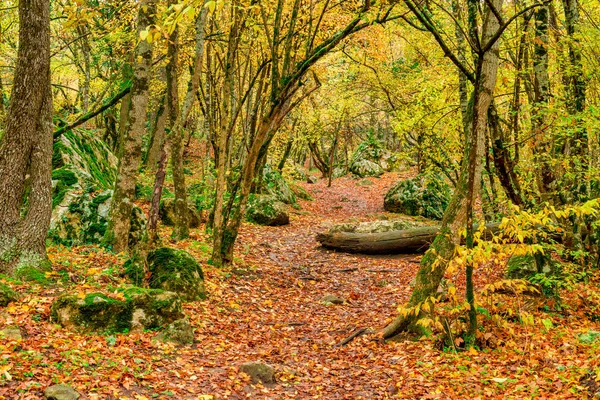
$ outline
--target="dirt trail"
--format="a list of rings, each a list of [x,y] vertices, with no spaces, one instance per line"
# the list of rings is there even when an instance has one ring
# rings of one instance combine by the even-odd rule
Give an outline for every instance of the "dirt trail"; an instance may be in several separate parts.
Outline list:
[[[330,189],[323,180],[315,185],[303,185],[314,195],[314,201],[302,202],[302,210],[292,214],[290,225],[282,227],[264,227],[245,225],[240,233],[237,254],[241,254],[249,270],[228,280],[220,296],[225,304],[225,311],[218,310],[222,305],[209,302],[201,317],[206,328],[198,339],[201,343],[213,333],[237,345],[227,351],[230,362],[260,359],[277,366],[280,371],[294,371],[289,374],[283,373],[281,378],[292,380],[288,388],[284,382],[269,390],[269,396],[280,397],[307,398],[320,393],[325,398],[384,398],[393,382],[389,369],[375,359],[391,357],[380,344],[375,356],[366,338],[360,338],[345,347],[333,347],[358,328],[381,328],[400,302],[405,301],[410,293],[409,283],[418,267],[414,257],[352,255],[320,249],[315,239],[316,233],[325,230],[327,225],[351,218],[362,221],[372,219],[383,213],[383,195],[398,179],[397,174],[389,174],[379,179],[369,179],[370,186],[357,185],[366,182],[344,178],[334,181]],[[347,299],[343,305],[325,305],[319,300],[328,293]]]

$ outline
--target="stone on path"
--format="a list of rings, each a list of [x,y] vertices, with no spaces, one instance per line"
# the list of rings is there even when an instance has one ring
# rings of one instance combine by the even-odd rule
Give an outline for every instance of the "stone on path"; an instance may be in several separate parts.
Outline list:
[[[75,400],[79,399],[81,395],[76,391],[72,388],[66,385],[61,384],[57,384],[49,387],[43,392],[47,400]]]
[[[22,340],[22,335],[19,327],[17,326],[11,326],[1,329],[0,331],[0,339],[4,339],[8,341],[17,341],[17,342]]]
[[[170,324],[161,332],[157,335],[157,339],[163,342],[168,342],[173,343],[179,345],[183,345],[192,344],[194,339],[193,329],[186,317],[181,319],[177,320]]]
[[[333,304],[337,305],[345,303],[345,299],[331,294],[328,294],[321,299],[321,302],[326,305]]]
[[[274,368],[266,363],[260,362],[246,362],[240,366],[240,371],[245,373],[251,377],[253,383],[259,383],[257,382],[268,383],[275,383],[274,372]]]

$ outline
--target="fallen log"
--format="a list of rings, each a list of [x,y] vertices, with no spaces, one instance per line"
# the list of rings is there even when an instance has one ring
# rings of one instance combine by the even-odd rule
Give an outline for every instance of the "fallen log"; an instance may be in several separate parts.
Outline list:
[[[405,230],[376,233],[359,233],[349,232],[321,233],[317,235],[317,240],[323,247],[349,253],[376,254],[400,254],[424,252],[434,240],[440,229],[440,226],[425,226]],[[485,236],[489,237],[499,231],[499,223],[486,224]]]

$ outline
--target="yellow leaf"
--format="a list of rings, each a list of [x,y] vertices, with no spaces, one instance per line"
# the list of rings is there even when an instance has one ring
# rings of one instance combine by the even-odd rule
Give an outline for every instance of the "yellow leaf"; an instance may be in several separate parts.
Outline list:
[[[216,5],[216,1],[208,1],[205,6],[207,7],[210,13],[213,13],[215,11]]]
[[[146,40],[147,36],[148,38],[149,32],[148,30],[143,30],[141,31],[140,32],[140,39],[143,40],[141,41]]]

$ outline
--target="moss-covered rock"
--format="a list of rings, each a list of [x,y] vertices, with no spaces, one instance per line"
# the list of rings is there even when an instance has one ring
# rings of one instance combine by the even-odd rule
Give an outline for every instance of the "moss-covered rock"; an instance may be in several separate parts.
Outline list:
[[[291,205],[296,204],[297,200],[295,195],[288,184],[279,172],[267,164],[263,170],[263,193],[274,196],[279,201]]]
[[[383,174],[384,172],[383,168],[378,164],[372,161],[364,159],[360,159],[358,160],[354,160],[350,165],[350,171],[354,174],[361,178],[366,177],[377,177]]]
[[[285,164],[283,169],[282,174],[286,179],[291,179],[301,181],[306,181],[308,174],[307,170],[303,166],[298,164],[294,162],[289,162]]]
[[[399,160],[394,154],[385,149],[381,142],[375,138],[373,134],[369,134],[368,138],[357,147],[351,158],[350,166],[350,171],[359,177],[374,176],[379,176],[385,171],[391,171],[397,168]]]
[[[289,224],[289,216],[285,204],[277,200],[274,196],[260,195],[254,195],[248,202],[246,217],[249,221],[260,225],[271,226],[280,226]]]
[[[101,242],[107,227],[107,220],[114,183],[116,177],[118,160],[96,132],[80,129],[76,129],[64,133],[54,145],[52,181],[53,187],[53,208],[49,233],[49,238],[60,244],[68,245],[97,244]],[[143,211],[134,205],[131,221],[130,245],[134,245],[142,238],[146,219]]]
[[[108,225],[108,217],[112,195],[112,190],[106,190],[101,192],[95,192],[83,193],[75,191],[67,193],[61,203],[53,209],[49,233],[49,238],[58,244],[68,245],[97,244],[101,243]],[[146,222],[146,216],[140,208],[134,205],[131,218],[131,226],[129,238],[129,246],[134,246],[141,240],[145,230]]]
[[[549,276],[559,276],[561,273],[561,269],[558,264],[548,257],[541,255],[537,257],[530,254],[526,254],[524,255],[514,255],[508,259],[506,276],[510,279],[529,279],[538,274],[539,273]]]
[[[116,178],[118,159],[111,151],[109,147],[101,140],[101,135],[96,131],[80,129],[74,129],[63,134],[54,145],[53,160],[53,169],[69,170],[77,176],[78,182],[82,189],[91,184],[100,189],[108,189],[112,187]]]
[[[426,177],[422,175],[413,178],[401,181],[389,190],[384,199],[384,209],[390,212],[399,213],[412,216],[421,216],[432,219],[441,220],[445,210],[451,199],[452,193],[450,188],[441,177],[437,176]]]
[[[248,375],[251,379],[254,384],[260,382],[268,384],[275,382],[275,378],[274,374],[275,372],[273,367],[265,363],[261,362],[248,362],[240,365],[240,371]]]
[[[19,298],[18,294],[9,286],[1,282],[0,283],[0,307],[4,307],[8,305],[9,303],[17,301]]]
[[[146,289],[135,287],[118,288],[115,294],[107,294],[99,292],[88,294],[82,298],[68,294],[61,295],[53,303],[51,307],[51,319],[66,328],[83,332],[116,333],[161,328],[176,320],[183,318],[181,299],[176,293],[153,289]]]
[[[204,277],[202,269],[194,257],[185,251],[163,247],[154,250],[148,253],[146,261],[148,270],[150,277],[148,284],[149,288],[165,290],[176,293],[185,301],[194,301],[206,298],[206,291],[204,283]],[[135,256],[124,263],[125,274],[135,285],[143,285],[145,277],[144,274],[143,263],[139,256]]]
[[[167,198],[160,202],[159,214],[162,222],[167,226],[174,226],[176,219],[175,200],[172,198]],[[201,224],[201,218],[200,214],[193,203],[188,202],[188,212],[189,228],[198,228]]]

